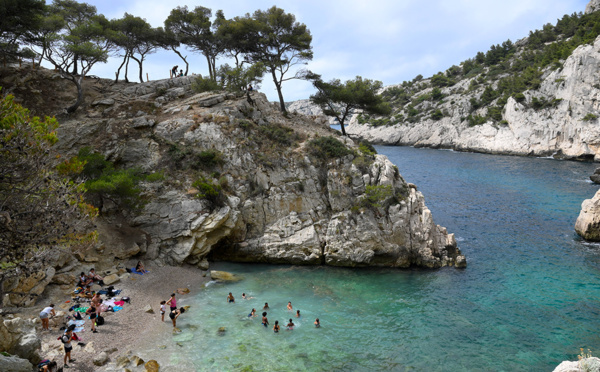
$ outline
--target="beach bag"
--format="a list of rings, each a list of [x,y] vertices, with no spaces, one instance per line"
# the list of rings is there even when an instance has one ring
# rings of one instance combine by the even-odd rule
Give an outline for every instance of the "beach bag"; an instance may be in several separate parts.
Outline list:
[[[96,321],[96,325],[98,325],[99,326],[104,324],[104,318],[101,316],[97,316]]]
[[[130,303],[130,300],[132,300],[128,297],[123,297],[122,296],[121,301],[128,303]]]
[[[66,335],[68,334],[64,334],[60,336],[57,339],[61,341],[64,344],[68,343],[70,341],[69,336]]]

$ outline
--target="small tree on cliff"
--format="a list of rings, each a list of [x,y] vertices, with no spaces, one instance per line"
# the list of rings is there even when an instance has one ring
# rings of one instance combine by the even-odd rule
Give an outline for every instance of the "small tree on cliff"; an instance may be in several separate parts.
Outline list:
[[[43,14],[45,10],[45,2],[42,0],[4,0],[0,2],[0,55],[11,57],[15,57],[23,55],[24,51],[21,47],[25,43],[31,42],[35,32],[40,27]]]
[[[12,96],[8,94],[0,102],[0,267],[35,258],[44,248],[59,245],[66,245],[84,237],[79,234],[92,216],[96,213],[95,209],[83,202],[83,188],[60,174],[67,169],[72,173],[82,170],[83,163],[77,162],[63,163],[60,168],[56,168],[58,156],[52,149],[57,140],[55,133],[58,124],[55,119],[47,117],[43,120],[37,117],[30,117],[28,110],[15,103]]]
[[[281,112],[287,113],[282,92],[282,83],[289,80],[302,78],[299,73],[289,77],[290,70],[294,65],[304,64],[313,58],[313,54],[311,45],[312,37],[306,25],[296,22],[294,14],[288,14],[282,9],[274,6],[266,11],[256,10],[252,17],[248,15],[243,19],[237,20],[246,23],[246,27],[240,27],[247,32],[248,36],[242,40],[247,41],[245,47],[246,58],[252,63],[260,62],[272,76],[279,97]]]
[[[390,113],[391,109],[388,103],[384,102],[382,97],[377,92],[382,88],[382,82],[363,78],[359,76],[342,84],[338,78],[325,83],[319,75],[310,72],[304,77],[312,82],[317,90],[317,94],[311,95],[310,100],[321,107],[325,115],[335,117],[341,125],[342,134],[346,135],[344,126],[347,118],[352,116],[358,109],[373,114],[386,115]]]

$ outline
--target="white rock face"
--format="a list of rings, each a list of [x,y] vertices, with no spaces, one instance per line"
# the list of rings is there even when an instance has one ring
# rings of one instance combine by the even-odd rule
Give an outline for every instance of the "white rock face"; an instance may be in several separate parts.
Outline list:
[[[584,200],[580,213],[576,221],[575,228],[576,232],[585,239],[591,241],[600,241],[600,189],[592,199]]]
[[[594,372],[600,372],[600,359],[595,357],[591,357],[577,361],[564,361],[553,370],[553,372],[579,372],[583,371]]]
[[[503,113],[503,119],[507,121],[506,125],[490,123],[469,127],[466,120],[461,120],[469,115],[469,99],[482,93],[483,86],[474,93],[462,94],[461,89],[468,89],[471,79],[465,80],[452,87],[441,89],[447,97],[439,108],[449,114],[438,121],[427,119],[414,123],[404,123],[392,126],[373,127],[358,124],[354,119],[346,129],[348,134],[376,143],[395,145],[409,145],[504,154],[546,156],[557,154],[569,158],[584,158],[600,161],[600,130],[599,119],[588,120],[592,114],[600,118],[600,37],[592,45],[583,45],[577,48],[565,62],[563,68],[558,70],[548,69],[544,75],[542,84],[538,90],[525,92],[525,102],[530,102],[533,97],[545,99],[549,101],[557,100],[555,106],[537,111],[510,98]],[[472,115],[484,115],[486,108],[475,111]],[[598,6],[597,1],[592,1],[589,6]]]

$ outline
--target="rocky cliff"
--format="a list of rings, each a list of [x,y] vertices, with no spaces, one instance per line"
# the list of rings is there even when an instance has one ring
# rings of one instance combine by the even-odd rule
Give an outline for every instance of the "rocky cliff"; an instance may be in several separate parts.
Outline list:
[[[190,263],[206,269],[207,259],[255,262],[349,266],[427,267],[466,266],[466,261],[457,247],[453,235],[435,223],[422,195],[415,186],[405,183],[398,169],[384,156],[362,153],[353,141],[339,137],[324,122],[293,114],[286,118],[261,94],[254,91],[250,97],[228,93],[194,93],[191,88],[192,77],[138,84],[115,84],[100,79],[89,83],[87,103],[74,117],[60,118],[59,147],[63,153],[73,155],[87,145],[121,168],[141,168],[145,173],[164,172],[164,181],[143,184],[144,208],[136,212],[123,210],[108,201],[102,205],[102,217],[97,220],[101,243],[86,252],[80,252],[81,258],[102,268],[103,261],[137,255],[168,264]],[[315,155],[313,141],[336,136],[345,149],[343,154],[330,157]],[[198,186],[209,184],[222,191],[219,200],[209,200]],[[202,154],[212,153],[219,161],[203,164]],[[36,79],[25,76],[15,85],[22,88]],[[52,72],[43,71],[47,81],[53,81]]]
[[[390,117],[355,116],[346,129],[349,136],[381,144],[455,149],[465,151],[532,156],[549,156],[600,161],[600,134],[598,123],[600,112],[598,101],[600,94],[600,37],[590,43],[577,42],[579,46],[562,59],[557,58],[557,53],[565,53],[575,41],[592,22],[596,22],[600,4],[595,0],[589,3],[584,16],[570,19],[569,27],[581,30],[564,33],[566,21],[560,26],[537,33],[535,47],[531,36],[515,43],[496,46],[488,52],[427,79],[419,76],[411,82],[385,87],[382,93],[390,100],[394,111]],[[298,111],[312,112],[304,102],[296,104]],[[529,89],[515,88],[519,84],[526,84]],[[534,65],[534,70],[526,71],[527,65]]]

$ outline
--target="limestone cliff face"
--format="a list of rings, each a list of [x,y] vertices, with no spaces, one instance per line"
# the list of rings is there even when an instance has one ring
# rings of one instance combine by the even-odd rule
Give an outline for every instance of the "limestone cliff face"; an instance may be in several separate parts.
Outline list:
[[[585,239],[591,241],[600,241],[600,189],[592,199],[584,200],[580,213],[576,221],[575,228],[576,232]]]
[[[597,119],[588,115],[600,116],[599,100],[600,96],[600,37],[591,45],[583,45],[577,48],[565,62],[563,68],[555,70],[547,69],[543,76],[543,80],[539,89],[524,92],[525,100],[520,103],[510,97],[502,114],[505,123],[497,124],[490,122],[472,127],[463,119],[470,114],[470,98],[478,98],[482,94],[484,87],[470,93],[466,94],[472,79],[463,80],[454,86],[441,89],[447,97],[439,107],[449,115],[439,120],[427,119],[414,123],[402,123],[397,125],[376,127],[358,124],[356,120],[352,121],[346,130],[349,135],[365,139],[371,142],[394,145],[408,145],[502,154],[545,156],[556,154],[568,158],[578,158],[600,160],[600,127]],[[556,102],[554,107],[536,110],[528,104],[534,97]],[[481,112],[475,111],[473,115],[485,115],[483,108]]]
[[[324,122],[293,114],[286,118],[261,93],[253,92],[251,102],[244,96],[222,93],[193,93],[190,88],[191,77],[140,84],[133,84],[117,89],[106,86],[91,106],[83,108],[78,117],[62,122],[59,134],[61,150],[72,154],[84,146],[90,146],[120,166],[141,168],[149,172],[164,170],[168,176],[164,182],[145,185],[143,196],[148,202],[139,214],[123,212],[108,204],[103,206],[106,217],[99,221],[101,244],[91,256],[107,255],[121,257],[138,254],[170,264],[190,263],[205,267],[207,258],[239,261],[300,264],[323,264],[343,266],[436,267],[449,266],[465,267],[466,263],[452,235],[435,223],[421,193],[404,181],[396,167],[383,155],[357,158],[358,150],[351,140],[337,137],[356,153],[327,160],[310,155],[307,146],[310,138],[337,135]],[[225,199],[216,204],[197,197],[199,192],[191,184],[200,178],[217,180],[225,191]],[[177,161],[190,154],[209,150],[221,154],[222,162],[209,169],[181,166]],[[389,190],[384,198],[375,203],[369,201],[369,190]],[[297,138],[287,145],[288,137]]]

